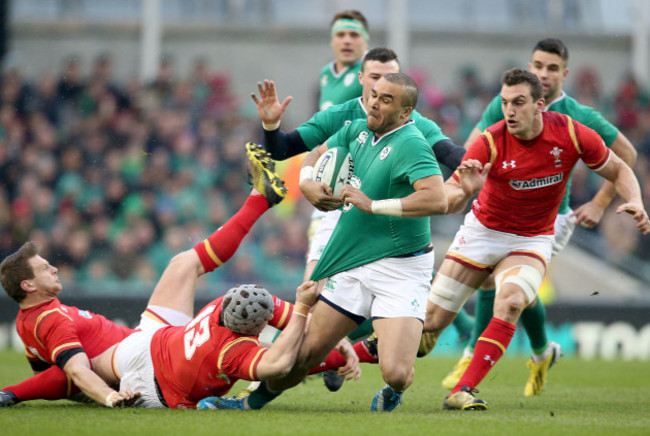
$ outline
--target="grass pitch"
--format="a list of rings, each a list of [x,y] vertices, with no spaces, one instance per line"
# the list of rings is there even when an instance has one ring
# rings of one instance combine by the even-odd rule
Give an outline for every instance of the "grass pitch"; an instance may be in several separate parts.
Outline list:
[[[283,395],[263,410],[254,412],[177,410],[109,409],[96,405],[79,404],[67,401],[35,401],[0,410],[0,434],[20,436],[54,434],[97,436],[123,434],[146,435],[197,435],[201,434],[260,435],[333,435],[337,436],[378,435],[470,435],[477,436],[500,435],[550,436],[570,435],[650,435],[650,407],[646,401],[650,391],[649,362],[583,361],[576,358],[562,360],[551,370],[547,387],[541,396],[530,398],[523,397],[523,389],[527,376],[524,358],[515,357],[502,359],[479,387],[479,397],[487,400],[491,408],[485,412],[453,412],[440,410],[446,392],[439,382],[456,361],[451,358],[438,358],[434,355],[416,361],[416,381],[405,394],[403,404],[391,413],[377,414],[368,411],[372,397],[383,385],[377,366],[364,365],[362,379],[356,382],[347,382],[338,393],[326,391],[320,378],[314,377]],[[13,352],[0,352],[0,386],[11,384],[30,375],[29,367],[22,354]],[[236,393],[246,384],[239,382],[231,392]]]

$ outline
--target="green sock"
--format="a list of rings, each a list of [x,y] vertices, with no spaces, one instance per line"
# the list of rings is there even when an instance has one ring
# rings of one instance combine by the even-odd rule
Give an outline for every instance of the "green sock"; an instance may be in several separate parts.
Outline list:
[[[496,289],[478,289],[475,311],[474,310],[475,316],[473,333],[467,346],[473,350],[475,344],[480,336],[487,327],[493,316],[493,308]]]
[[[266,382],[262,381],[257,389],[250,394],[247,399],[248,406],[252,409],[260,409],[277,397],[283,392],[277,392],[271,391],[268,387]]]
[[[530,344],[534,354],[542,354],[548,345],[548,340],[545,327],[546,313],[545,307],[538,297],[536,304],[531,308],[526,308],[521,315],[521,321],[529,338]]]
[[[367,319],[348,335],[348,339],[351,341],[354,341],[370,334],[373,332],[372,321],[369,319]]]
[[[457,331],[460,341],[465,340],[470,338],[472,333],[474,325],[474,318],[470,316],[464,308],[457,314],[457,315],[453,322],[453,324]]]

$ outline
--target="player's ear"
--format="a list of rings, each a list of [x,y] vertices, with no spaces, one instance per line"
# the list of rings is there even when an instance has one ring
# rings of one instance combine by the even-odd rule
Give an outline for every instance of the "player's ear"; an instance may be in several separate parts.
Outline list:
[[[405,121],[409,119],[411,116],[413,109],[413,107],[411,106],[404,106],[406,107],[402,107],[402,111],[401,115],[403,120]]]
[[[26,292],[30,293],[35,291],[35,288],[30,280],[24,280],[20,282],[21,289],[22,289]]]

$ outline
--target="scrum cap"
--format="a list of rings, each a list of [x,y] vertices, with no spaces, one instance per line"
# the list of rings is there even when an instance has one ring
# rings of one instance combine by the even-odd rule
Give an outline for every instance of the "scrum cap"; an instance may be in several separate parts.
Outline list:
[[[266,322],[272,318],[274,307],[273,299],[267,290],[258,285],[248,284],[238,285],[227,292],[222,303],[222,317],[224,325],[231,330],[237,333],[248,335],[255,335],[259,334],[261,326]]]

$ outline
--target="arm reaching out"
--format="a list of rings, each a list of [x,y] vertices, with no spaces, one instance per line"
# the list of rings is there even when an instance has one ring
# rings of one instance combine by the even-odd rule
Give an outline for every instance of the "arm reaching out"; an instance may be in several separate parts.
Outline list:
[[[489,162],[484,167],[477,159],[469,159],[461,163],[457,169],[458,182],[451,176],[444,185],[447,192],[448,203],[448,214],[457,213],[463,210],[468,202],[483,186],[488,176],[491,165]]]
[[[274,130],[278,128],[283,114],[291,100],[294,98],[290,96],[284,99],[282,103],[279,102],[274,82],[266,79],[262,82],[257,83],[259,93],[259,97],[254,93],[250,94],[256,105],[259,117],[262,121],[265,130]]]
[[[297,288],[296,297],[296,303],[290,320],[286,327],[266,353],[262,357],[257,369],[257,375],[260,380],[264,380],[283,377],[289,373],[295,362],[301,345],[304,338],[304,332],[308,314],[311,307],[317,300],[319,293],[317,283],[313,281],[306,281]]]

